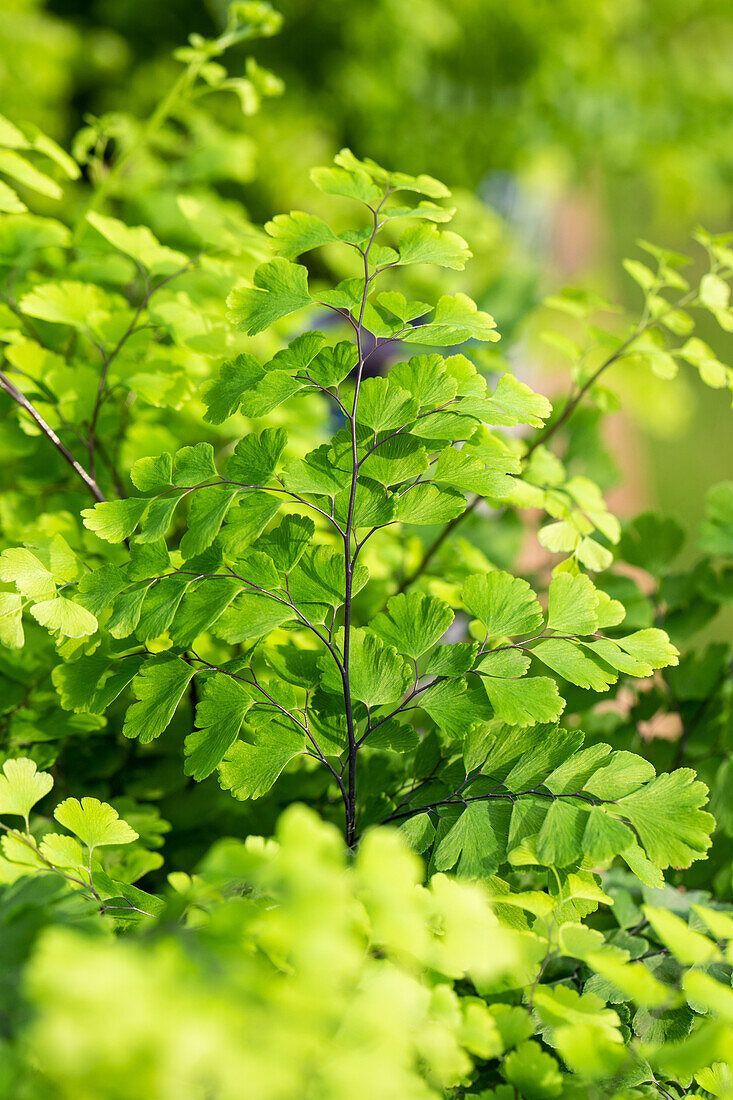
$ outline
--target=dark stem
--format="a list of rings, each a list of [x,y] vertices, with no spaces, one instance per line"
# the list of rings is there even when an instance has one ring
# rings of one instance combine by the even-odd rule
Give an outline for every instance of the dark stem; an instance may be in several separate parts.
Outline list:
[[[423,812],[429,812],[448,805],[466,805],[473,802],[484,802],[494,800],[510,800],[513,804],[518,798],[531,795],[556,801],[562,798],[575,798],[593,805],[613,803],[613,800],[598,798],[579,792],[574,792],[563,795],[556,795],[548,791],[543,791],[535,788],[530,790],[515,792],[494,790],[486,794],[462,797],[459,792],[429,804],[393,813],[383,820],[382,825],[392,821],[411,817]]]
[[[49,425],[30,401],[13,383],[4,372],[0,371],[0,387],[21,407],[28,413],[43,433],[74,471],[81,480],[97,502],[105,502],[106,498],[101,491],[96,480],[78,461],[61,440],[53,428]]]
[[[351,550],[351,542],[353,531],[353,519],[359,471],[356,419],[358,401],[365,361],[362,343],[364,314],[371,280],[369,273],[369,253],[379,229],[378,214],[389,193],[389,187],[379,204],[373,211],[373,226],[370,238],[362,252],[364,269],[364,286],[359,315],[355,330],[358,357],[353,402],[349,421],[352,455],[352,472],[346,525],[343,533],[345,576],[343,668],[342,677],[348,741],[347,769],[348,773],[345,811],[346,823],[346,842],[348,847],[353,847],[356,839],[356,767],[358,746],[355,728],[349,675],[354,561]]]

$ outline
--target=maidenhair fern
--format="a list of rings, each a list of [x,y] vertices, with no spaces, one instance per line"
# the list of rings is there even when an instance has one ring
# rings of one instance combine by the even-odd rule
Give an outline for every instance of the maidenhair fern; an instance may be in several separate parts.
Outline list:
[[[705,305],[726,261],[718,248],[701,291],[689,292],[667,254],[659,252],[659,273],[641,278],[648,294],[644,317],[590,375],[554,421],[550,402],[507,372],[490,385],[459,346],[499,340],[494,321],[464,294],[446,295],[433,304],[411,300],[399,289],[402,267],[427,263],[461,270],[470,255],[466,241],[440,226],[451,218],[447,189],[435,179],[388,172],[345,151],[312,178],[323,192],[355,201],[363,216],[339,234],[311,213],[280,215],[265,226],[279,255],[256,268],[251,286],[235,286],[229,297],[229,320],[251,337],[296,312],[334,320],[325,331],[308,329],[263,363],[249,351],[226,363],[204,392],[207,421],[216,425],[239,412],[250,418],[265,416],[299,392],[318,392],[332,403],[338,422],[332,438],[301,457],[291,455],[284,428],[257,429],[218,455],[208,441],[139,459],[130,474],[138,495],[98,503],[82,513],[98,549],[79,559],[57,535],[43,554],[31,548],[6,551],[0,559],[0,577],[14,583],[33,617],[63,638],[78,639],[52,674],[65,708],[100,715],[129,685],[136,700],[127,711],[122,733],[145,744],[163,735],[195,679],[195,727],[185,741],[185,773],[200,781],[216,771],[221,785],[240,800],[262,797],[297,758],[323,768],[334,797],[342,800],[347,843],[353,846],[366,825],[398,820],[436,868],[477,876],[530,864],[563,870],[607,865],[619,854],[643,881],[658,886],[664,867],[683,867],[704,856],[713,819],[702,810],[707,790],[687,769],[656,777],[646,759],[599,742],[583,748],[583,734],[572,721],[562,726],[568,687],[604,692],[620,678],[647,678],[678,661],[678,651],[660,628],[626,629],[624,608],[581,570],[603,570],[620,531],[593,482],[565,475],[545,445],[604,367],[624,354],[661,356],[652,325],[669,320],[659,290],[670,286],[684,293],[674,312],[698,295]],[[363,617],[360,608],[383,531],[456,524],[474,498],[494,506],[544,507],[552,520],[539,534],[548,548],[571,554],[558,564],[545,596],[502,569],[476,572],[445,594],[411,589],[388,597],[381,611]],[[94,226],[111,244],[164,272],[186,260],[107,217],[94,215]],[[294,259],[315,248],[338,244],[354,257],[354,273],[334,286],[318,285]],[[418,349],[379,377],[368,372],[375,348]],[[124,544],[108,563],[102,544]]]

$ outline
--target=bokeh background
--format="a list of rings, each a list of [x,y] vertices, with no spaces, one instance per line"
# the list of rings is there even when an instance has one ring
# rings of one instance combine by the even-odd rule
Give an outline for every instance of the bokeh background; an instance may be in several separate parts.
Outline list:
[[[463,285],[512,337],[535,302],[564,285],[583,284],[633,309],[640,293],[620,267],[639,236],[687,252],[689,234],[698,223],[717,233],[733,227],[733,7],[728,0],[380,0],[280,0],[285,23],[279,35],[245,49],[285,81],[286,91],[253,117],[242,114],[236,101],[216,107],[236,143],[203,134],[194,169],[225,194],[242,201],[257,221],[292,205],[308,208],[308,170],[345,144],[394,168],[436,174],[455,190],[459,208],[459,228],[470,239],[476,255]],[[179,69],[171,54],[193,31],[209,35],[221,28],[226,0],[3,0],[0,4],[0,108],[8,117],[35,121],[61,142],[67,143],[88,117],[121,110],[145,118]],[[692,531],[700,519],[705,489],[733,471],[733,440],[728,429],[728,399],[685,376],[671,386],[649,377],[626,387],[620,368],[612,383],[624,392],[624,412],[611,419],[610,432],[626,487],[611,503],[622,513],[658,506]],[[558,373],[551,354],[518,340],[524,374]],[[733,338],[702,322],[699,335],[730,363]],[[139,204],[156,203],[154,186]]]

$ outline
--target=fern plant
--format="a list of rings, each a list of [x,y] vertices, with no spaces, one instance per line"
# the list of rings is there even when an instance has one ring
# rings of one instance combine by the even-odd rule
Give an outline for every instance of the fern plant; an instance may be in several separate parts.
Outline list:
[[[2,321],[3,491],[0,495],[1,850],[0,1082],[18,1100],[76,1096],[226,1100],[244,1096],[450,1097],[611,1100],[730,1094],[729,647],[699,639],[730,595],[731,486],[711,489],[698,560],[685,572],[676,565],[682,535],[672,522],[648,515],[620,525],[591,474],[602,462],[596,422],[613,401],[604,381],[616,363],[670,381],[683,363],[714,388],[731,387],[731,372],[694,333],[694,309],[730,330],[731,241],[698,232],[707,263],[697,279],[685,279],[683,257],[644,243],[649,262],[626,262],[644,297],[638,318],[609,314],[608,302],[576,291],[552,297],[546,342],[570,361],[571,390],[553,406],[499,356],[495,321],[463,293],[432,295],[426,265],[462,273],[471,251],[449,224],[448,190],[434,178],[387,171],[344,150],[312,176],[334,218],[294,211],[258,229],[230,202],[195,185],[202,106],[211,90],[237,93],[247,111],[280,86],[251,61],[244,79],[229,78],[218,59],[231,44],[278,29],[268,4],[236,3],[219,39],[190,39],[180,80],[146,122],[92,119],[74,147],[94,187],[53,218],[20,209],[34,184],[59,203],[61,172],[78,188],[78,163],[28,128],[0,127],[10,208],[0,216],[0,260],[8,274]],[[518,538],[535,527],[549,564],[518,573]],[[175,173],[166,166],[171,136],[186,135]],[[657,718],[678,723],[675,741],[653,737]]]
[[[731,268],[717,258],[700,292],[683,287],[670,257],[662,252],[643,318],[591,372],[554,422],[549,401],[507,373],[491,388],[459,345],[498,340],[493,319],[461,293],[427,305],[389,287],[406,265],[430,263],[461,269],[471,253],[462,238],[438,226],[450,219],[446,189],[433,178],[390,173],[345,151],[312,178],[321,191],[357,201],[366,214],[359,225],[338,235],[322,220],[302,212],[277,217],[265,227],[278,254],[229,296],[229,320],[252,338],[298,310],[327,311],[349,339],[330,338],[321,330],[302,331],[264,364],[247,352],[226,363],[204,393],[207,421],[218,426],[238,411],[257,419],[304,390],[326,396],[341,422],[329,443],[283,462],[287,439],[282,427],[252,432],[219,457],[207,442],[139,459],[130,472],[137,494],[83,510],[84,524],[96,537],[83,557],[67,553],[54,535],[44,555],[30,547],[4,551],[0,576],[18,587],[12,611],[19,624],[23,609],[66,641],[52,679],[66,709],[100,715],[129,685],[137,700],[127,709],[122,733],[146,745],[164,733],[192,682],[196,685],[195,729],[185,739],[185,772],[199,782],[214,773],[237,800],[261,798],[298,758],[306,776],[322,768],[321,804],[341,800],[347,845],[351,847],[369,824],[401,822],[418,851],[430,851],[433,868],[486,877],[506,865],[572,870],[607,865],[619,854],[646,884],[660,886],[662,869],[686,866],[705,855],[713,819],[702,809],[707,791],[688,768],[658,776],[644,758],[602,743],[588,745],[575,723],[560,726],[567,689],[607,690],[621,678],[647,677],[678,662],[677,650],[659,627],[624,630],[624,608],[580,569],[603,570],[619,530],[592,481],[560,476],[546,445],[605,367],[625,354],[666,356],[650,334]],[[375,612],[368,587],[383,531],[454,524],[469,508],[467,493],[497,506],[544,507],[553,519],[540,534],[549,549],[566,552],[541,600],[525,580],[498,569],[472,573],[450,591],[399,591]],[[310,249],[337,244],[353,252],[356,273],[334,287],[310,286],[307,269],[293,260]],[[422,348],[380,377],[367,375],[375,345]],[[112,220],[97,218],[98,228],[129,252],[135,245]],[[681,289],[682,301],[664,307],[660,289]],[[530,444],[512,430],[526,427],[541,432]]]

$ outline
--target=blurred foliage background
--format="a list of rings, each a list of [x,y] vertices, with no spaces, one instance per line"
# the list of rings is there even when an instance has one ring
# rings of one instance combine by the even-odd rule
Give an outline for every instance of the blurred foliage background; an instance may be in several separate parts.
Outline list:
[[[228,165],[215,165],[214,151],[201,169],[223,194],[242,199],[255,220],[311,200],[302,190],[307,170],[343,145],[405,170],[434,172],[456,191],[459,229],[475,243],[476,257],[463,284],[509,336],[541,295],[577,281],[634,308],[640,293],[619,267],[640,236],[683,250],[697,223],[717,233],[732,226],[733,140],[733,10],[726,0],[450,0],[280,0],[284,30],[256,47],[256,57],[285,81],[287,93],[258,115],[246,116],[234,96],[220,110],[223,125],[242,134]],[[90,116],[123,110],[144,118],[180,68],[170,54],[193,30],[209,36],[222,28],[225,0],[1,0],[0,97],[5,115],[36,122],[60,141],[68,141]],[[611,418],[611,433],[630,486],[612,505],[622,512],[658,506],[691,530],[700,519],[708,472],[717,480],[733,467],[733,442],[725,425],[725,401],[691,380],[668,387],[651,377],[629,389],[623,417]],[[530,383],[539,371],[554,371],[550,353],[521,338],[514,350]],[[711,323],[701,335],[726,362],[730,338]]]

